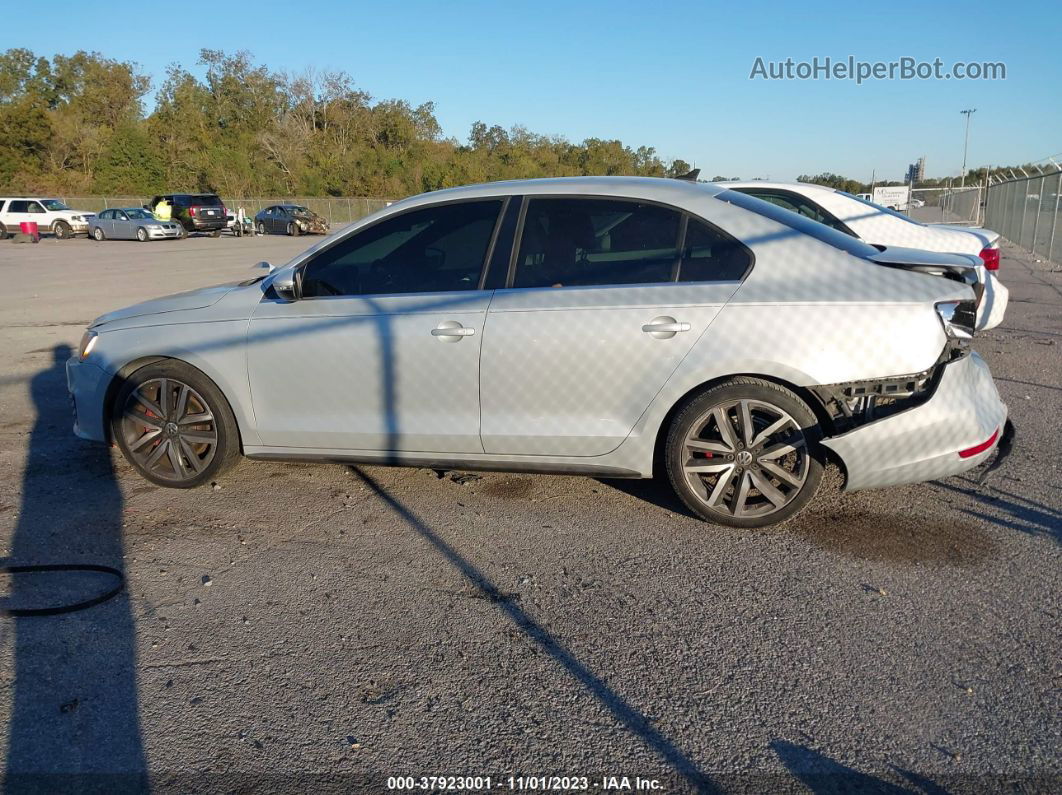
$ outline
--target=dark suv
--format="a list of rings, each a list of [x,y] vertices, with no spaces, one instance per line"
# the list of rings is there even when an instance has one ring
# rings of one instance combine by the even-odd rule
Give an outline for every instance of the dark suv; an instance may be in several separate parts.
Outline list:
[[[163,198],[171,205],[171,219],[180,223],[185,234],[193,232],[209,232],[216,238],[227,225],[226,209],[219,197],[214,194],[170,194],[155,196],[145,208],[152,212]]]

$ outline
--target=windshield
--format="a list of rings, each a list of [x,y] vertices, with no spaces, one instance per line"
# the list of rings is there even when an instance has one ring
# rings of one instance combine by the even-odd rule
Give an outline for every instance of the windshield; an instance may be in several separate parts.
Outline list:
[[[299,206],[289,206],[289,210],[292,214],[299,215],[311,215],[311,211],[305,207]]]
[[[124,211],[129,218],[137,220],[146,219],[154,219],[153,215],[142,209],[136,208],[125,209]]]
[[[735,190],[729,189],[718,194],[717,198],[761,215],[848,253],[863,258],[867,258],[877,254],[878,250],[858,239],[792,211],[783,208],[777,205]]]
[[[925,224],[920,223],[897,211],[884,207],[864,198],[842,191],[838,190],[837,193],[878,211],[901,219],[915,225],[924,226]]]
[[[46,199],[41,201],[46,210],[51,211],[60,211],[71,210],[71,208],[61,201],[54,199]]]

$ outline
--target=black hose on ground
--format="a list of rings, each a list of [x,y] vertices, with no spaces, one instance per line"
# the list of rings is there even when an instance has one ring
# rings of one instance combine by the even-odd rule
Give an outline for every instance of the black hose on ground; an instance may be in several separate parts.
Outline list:
[[[48,572],[94,572],[112,575],[117,580],[117,584],[109,590],[90,599],[71,604],[40,608],[0,608],[0,614],[12,617],[51,616],[75,612],[104,603],[122,591],[125,585],[125,579],[122,571],[109,566],[94,564],[37,564],[33,565],[17,565],[0,567],[0,571],[13,575]]]

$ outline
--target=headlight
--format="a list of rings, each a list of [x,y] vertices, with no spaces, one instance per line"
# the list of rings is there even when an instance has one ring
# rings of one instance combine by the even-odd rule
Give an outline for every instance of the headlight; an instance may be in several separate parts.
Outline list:
[[[98,334],[92,330],[87,330],[82,337],[79,348],[79,358],[82,362],[87,358],[95,346],[98,338]]]
[[[301,228],[299,229],[304,229],[308,226],[307,225],[306,221],[302,220],[297,220],[297,225]]]

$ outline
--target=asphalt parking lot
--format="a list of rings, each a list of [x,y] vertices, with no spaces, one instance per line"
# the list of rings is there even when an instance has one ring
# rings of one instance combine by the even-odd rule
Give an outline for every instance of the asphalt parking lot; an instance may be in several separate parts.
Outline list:
[[[128,594],[81,613],[45,618],[0,618],[0,721],[8,778],[39,771],[86,770],[76,785],[110,791],[149,782],[159,790],[223,789],[246,777],[284,789],[308,773],[351,791],[380,790],[389,775],[482,775],[507,784],[510,774],[589,776],[590,789],[608,775],[659,779],[665,789],[824,790],[840,785],[881,792],[1057,791],[1062,773],[1060,573],[1062,569],[1062,475],[1059,468],[1062,387],[1062,269],[1007,247],[1000,274],[1012,293],[1005,325],[977,338],[1018,429],[1015,453],[989,485],[979,489],[971,476],[882,491],[839,494],[835,472],[811,508],[784,528],[741,530],[707,525],[691,517],[663,486],[641,481],[244,462],[210,489],[161,490],[138,478],[118,454],[73,437],[62,363],[94,316],[153,296],[246,277],[258,259],[281,263],[312,242],[306,238],[200,238],[152,243],[43,240],[38,246],[0,243],[0,524],[8,562],[92,562],[124,567]],[[56,599],[80,584],[68,576],[48,590],[42,577],[37,596]],[[35,586],[19,586],[6,604],[32,597]]]

